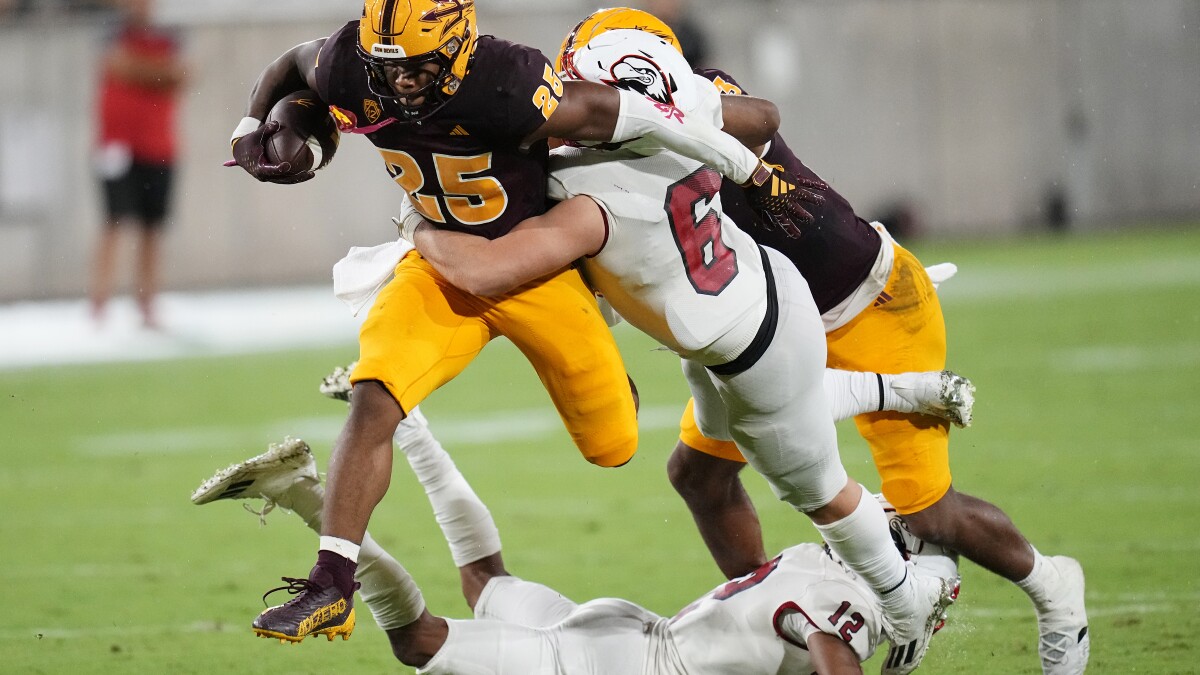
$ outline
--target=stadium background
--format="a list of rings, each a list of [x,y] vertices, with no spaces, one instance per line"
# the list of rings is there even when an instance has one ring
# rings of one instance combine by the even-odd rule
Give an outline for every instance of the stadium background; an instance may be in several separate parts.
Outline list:
[[[1078,556],[1087,570],[1094,673],[1197,673],[1200,660],[1196,559],[1200,556],[1200,459],[1194,429],[1200,402],[1200,227],[1200,2],[874,0],[728,3],[692,0],[713,44],[713,61],[735,73],[749,89],[781,102],[792,147],[873,218],[908,204],[921,228],[905,241],[926,263],[954,260],[962,271],[940,291],[950,327],[950,363],[980,385],[977,424],[954,439],[955,484],[1001,505],[1044,551]],[[220,165],[249,84],[268,60],[298,41],[325,34],[359,10],[348,0],[160,0],[164,18],[183,29],[195,72],[183,119],[186,158],[168,251],[165,332],[90,328],[81,296],[99,213],[89,163],[94,56],[105,29],[105,13],[84,0],[15,0],[25,10],[0,17],[0,302],[0,546],[6,568],[0,620],[0,673],[402,672],[365,614],[351,642],[286,648],[249,636],[260,593],[310,564],[314,539],[287,513],[271,514],[266,528],[232,502],[194,508],[186,495],[211,472],[291,433],[308,439],[323,465],[345,409],[315,393],[320,376],[355,357],[354,321],[328,293],[328,267],[349,247],[390,238],[395,193],[366,142],[348,141],[330,168],[302,187],[264,186]],[[527,363],[503,340],[424,406],[433,426],[496,515],[511,568],[579,599],[616,594],[669,614],[718,582],[718,575],[663,470],[685,389],[675,360],[629,329],[616,332],[644,400],[640,455],[620,471],[597,470],[577,458]],[[1007,583],[965,563],[963,595],[921,673],[1039,673],[1029,603]],[[412,570],[435,612],[464,617],[457,578],[419,488],[401,463],[371,531]],[[480,7],[483,30],[552,50],[589,4],[506,0]],[[750,477],[770,550],[817,536],[811,526],[773,500],[761,479]],[[840,434],[846,466],[870,488],[879,485],[861,441],[845,425]],[[112,323],[135,323],[132,306],[117,304]]]
[[[711,39],[711,61],[736,76],[749,90],[780,103],[788,142],[871,219],[906,210],[915,216],[923,233],[940,236],[994,236],[1040,228],[1054,220],[1080,232],[1154,218],[1183,218],[1200,213],[1200,4],[1190,0],[1137,3],[1115,0],[856,0],[849,2],[724,2],[693,0],[692,9]],[[222,166],[230,132],[241,116],[247,91],[265,63],[298,42],[325,35],[361,10],[355,0],[260,0],[256,2],[159,0],[163,20],[181,27],[193,71],[180,120],[184,149],[164,282],[169,289],[324,281],[330,265],[351,244],[375,244],[389,237],[397,199],[372,147],[362,141],[346,142],[337,161],[316,180],[295,188],[261,186]],[[98,216],[97,189],[90,172],[95,54],[106,29],[104,11],[62,13],[66,0],[42,0],[0,26],[0,177],[0,300],[79,295]],[[480,30],[537,46],[552,55],[567,30],[595,4],[577,1],[505,0],[478,3]]]

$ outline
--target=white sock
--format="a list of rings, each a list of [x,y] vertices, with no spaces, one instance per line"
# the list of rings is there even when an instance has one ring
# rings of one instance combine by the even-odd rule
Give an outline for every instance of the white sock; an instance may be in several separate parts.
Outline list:
[[[407,570],[378,544],[367,532],[358,551],[355,578],[361,583],[360,594],[372,613],[378,625],[385,630],[402,627],[418,618],[426,606],[421,592]],[[290,486],[277,501],[279,505],[292,511],[304,520],[308,527],[319,534],[324,491],[319,483],[303,481]]]
[[[360,545],[345,539],[331,536],[326,536],[322,535],[320,538],[319,550],[323,550],[330,551],[350,560],[357,564],[360,549]]]
[[[891,539],[885,514],[877,500],[862,486],[860,500],[855,510],[845,517],[828,525],[815,525],[823,538],[837,556],[853,571],[857,574],[881,597],[900,586],[904,582],[907,572],[904,561]]]
[[[403,627],[416,620],[426,607],[421,591],[407,570],[389,554],[368,533],[364,535],[355,576],[361,584],[359,591],[380,628],[386,630]]]
[[[848,371],[825,368],[824,385],[834,421],[845,420],[860,414],[894,409],[899,398],[888,385],[891,376],[865,372]]]
[[[324,490],[320,483],[310,479],[304,479],[294,483],[274,499],[275,503],[279,506],[292,511],[303,519],[308,527],[319,534],[321,527],[321,512],[323,505]]]
[[[458,469],[448,454],[426,426],[418,411],[414,409],[411,420],[407,419],[398,427],[394,440],[406,457],[429,499],[437,522],[448,544],[455,564],[460,567],[499,552],[501,548],[499,532],[488,510]]]
[[[1051,595],[1061,583],[1061,577],[1058,571],[1050,561],[1034,548],[1034,563],[1032,571],[1026,578],[1016,582],[1017,586],[1027,593],[1039,611],[1046,609],[1048,604],[1052,601]]]

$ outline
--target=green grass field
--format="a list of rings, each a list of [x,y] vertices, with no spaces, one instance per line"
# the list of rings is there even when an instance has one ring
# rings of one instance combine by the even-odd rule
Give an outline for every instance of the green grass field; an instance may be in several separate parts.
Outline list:
[[[315,538],[290,513],[274,512],[263,527],[233,501],[193,507],[187,495],[214,470],[258,452],[287,433],[309,439],[323,464],[345,408],[317,395],[316,384],[328,370],[355,357],[355,348],[149,363],[0,371],[2,538],[0,673],[297,673],[408,672],[392,659],[383,635],[364,612],[352,640],[285,646],[252,637],[248,623],[262,607],[259,596],[283,575],[304,577],[314,558]],[[926,263],[954,260],[962,271],[942,289],[950,336],[950,366],[972,377],[979,388],[975,427],[953,434],[955,486],[1000,504],[1043,552],[1075,555],[1086,567],[1094,673],[1200,673],[1200,588],[1195,573],[1200,564],[1200,449],[1194,435],[1200,404],[1200,227],[1127,229],[1124,233],[990,242],[919,242],[912,247]],[[721,581],[680,501],[669,488],[663,468],[686,392],[675,358],[626,328],[618,333],[644,401],[640,455],[626,468],[602,470],[582,462],[557,422],[529,366],[509,344],[497,341],[467,372],[423,405],[432,425],[497,517],[510,569],[581,600],[620,595],[668,615]],[[962,594],[922,673],[1039,673],[1032,610],[1019,590],[966,562]],[[402,461],[370,530],[415,574],[434,612],[467,617],[452,563],[420,490]],[[747,478],[760,509],[770,550],[817,537],[809,522],[772,500],[761,478]],[[873,489],[879,482],[853,426],[842,426],[843,458],[852,474]]]

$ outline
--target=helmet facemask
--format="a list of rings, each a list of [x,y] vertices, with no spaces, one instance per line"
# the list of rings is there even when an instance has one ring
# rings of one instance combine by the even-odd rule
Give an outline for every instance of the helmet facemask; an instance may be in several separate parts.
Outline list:
[[[402,122],[416,122],[426,119],[442,108],[458,90],[461,81],[453,72],[453,57],[446,54],[457,55],[463,42],[457,37],[452,37],[441,50],[406,58],[384,58],[365,54],[360,49],[360,56],[364,59],[370,91]],[[438,64],[438,70],[426,84],[411,92],[400,94],[393,88],[388,71],[395,68],[411,71],[419,70],[428,63]],[[418,98],[422,99],[420,103],[413,105],[405,102]]]
[[[474,0],[366,0],[359,28],[358,53],[364,62],[369,89],[389,114],[402,122],[419,122],[438,112],[458,90],[473,61],[476,43]],[[410,73],[422,70],[428,74],[415,77],[433,77],[413,91],[401,94],[392,86],[401,72]],[[408,103],[419,98],[419,104]],[[436,64],[436,70],[428,66]]]

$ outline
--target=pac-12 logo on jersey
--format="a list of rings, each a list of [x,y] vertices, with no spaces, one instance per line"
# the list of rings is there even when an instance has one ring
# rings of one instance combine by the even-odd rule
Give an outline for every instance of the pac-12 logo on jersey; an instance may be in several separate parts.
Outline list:
[[[673,93],[679,89],[672,76],[666,74],[654,61],[639,55],[630,54],[623,57],[611,66],[610,73],[613,79],[604,81],[609,85],[636,92],[665,104],[674,105]]]
[[[369,123],[373,124],[378,121],[382,114],[382,109],[379,103],[372,99],[363,99],[363,109]]]

